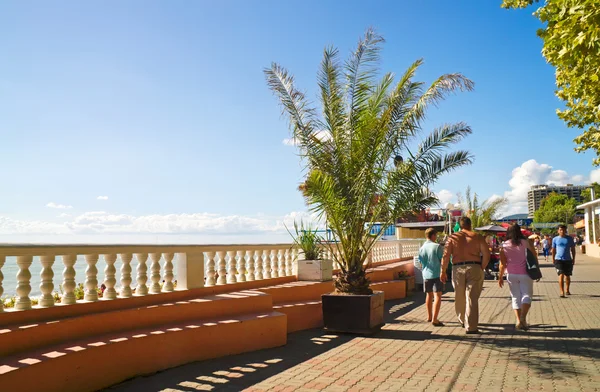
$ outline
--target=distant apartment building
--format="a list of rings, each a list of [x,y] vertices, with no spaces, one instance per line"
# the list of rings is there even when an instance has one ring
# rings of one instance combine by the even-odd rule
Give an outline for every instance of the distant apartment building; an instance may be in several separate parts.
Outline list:
[[[532,187],[528,192],[528,217],[533,219],[534,213],[539,209],[541,201],[550,194],[553,193],[562,194],[575,199],[578,203],[582,202],[581,192],[590,186],[580,185],[575,186],[572,184],[568,184],[565,186],[539,185],[530,186]]]

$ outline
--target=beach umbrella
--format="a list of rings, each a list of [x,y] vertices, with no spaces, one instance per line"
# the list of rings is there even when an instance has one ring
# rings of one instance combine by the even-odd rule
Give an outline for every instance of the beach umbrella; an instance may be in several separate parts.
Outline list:
[[[497,232],[505,232],[508,230],[505,228],[500,226],[494,225],[488,225],[477,228],[474,229],[478,231]]]

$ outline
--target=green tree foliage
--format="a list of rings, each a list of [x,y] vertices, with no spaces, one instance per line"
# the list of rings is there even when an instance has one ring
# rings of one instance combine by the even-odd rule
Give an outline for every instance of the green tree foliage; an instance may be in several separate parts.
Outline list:
[[[288,116],[292,134],[305,164],[306,177],[300,189],[311,210],[326,218],[329,226],[338,240],[339,257],[334,251],[334,257],[341,270],[334,282],[337,292],[361,294],[371,293],[365,265],[368,254],[375,242],[396,217],[437,204],[437,198],[428,188],[443,174],[471,163],[473,157],[466,151],[447,152],[448,148],[470,133],[471,129],[464,123],[443,125],[427,135],[413,151],[410,147],[421,132],[422,123],[429,107],[437,104],[450,94],[460,90],[471,90],[474,83],[459,74],[442,75],[428,87],[422,82],[414,81],[415,73],[423,61],[415,61],[399,79],[389,72],[377,81],[380,49],[384,39],[372,30],[368,30],[346,62],[340,63],[337,49],[326,47],[318,76],[319,97],[321,106],[320,113],[312,107],[303,93],[295,87],[293,76],[281,66],[274,63],[265,72],[268,85],[281,102],[284,114]],[[381,229],[374,238],[370,233],[375,222],[381,222]]]
[[[502,197],[496,198],[491,198],[480,203],[477,193],[473,193],[471,197],[471,190],[470,186],[466,189],[464,198],[461,193],[458,193],[458,202],[466,211],[467,216],[471,219],[473,228],[475,228],[491,224],[497,219],[499,210],[507,204],[508,200]]]
[[[591,192],[589,187],[581,192],[583,203],[591,201]],[[593,187],[595,195],[595,199],[600,198],[600,185],[596,181],[589,186]]]
[[[576,200],[565,195],[561,195],[556,193],[552,193],[542,200],[540,204],[540,208],[534,213],[534,223],[547,223],[558,222],[566,224],[572,223],[573,221],[576,210],[577,202]]]
[[[558,116],[565,121],[568,126],[582,129],[583,133],[574,139],[577,144],[576,151],[581,152],[592,149],[596,152],[595,165],[600,165],[600,0],[547,0],[534,14],[545,24],[544,28],[538,30],[538,35],[544,40],[543,54],[548,62],[556,68],[557,96],[566,103],[566,110],[557,110]],[[538,2],[538,0],[504,0],[502,7],[509,8],[523,8]]]

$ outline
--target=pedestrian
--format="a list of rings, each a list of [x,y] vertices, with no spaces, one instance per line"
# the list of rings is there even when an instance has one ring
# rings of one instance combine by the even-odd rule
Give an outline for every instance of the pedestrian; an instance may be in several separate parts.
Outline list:
[[[478,334],[479,311],[478,302],[483,286],[484,276],[483,272],[490,260],[490,252],[484,238],[480,235],[472,231],[472,223],[468,217],[462,217],[460,221],[460,231],[451,235],[446,244],[443,256],[440,280],[445,284],[447,280],[446,269],[451,257],[453,265],[452,270],[452,282],[455,292],[455,310],[459,321],[466,330],[466,334]]]
[[[550,253],[551,244],[551,240],[549,235],[545,235],[542,241],[542,248],[546,263],[548,261],[548,257]]]
[[[437,231],[433,228],[429,228],[425,231],[426,241],[419,250],[419,260],[422,266],[422,273],[424,281],[424,289],[426,297],[427,321],[432,323],[433,326],[440,327],[445,326],[438,319],[441,303],[441,299],[443,292],[443,285],[440,279],[441,271],[441,261],[443,254],[443,248],[440,244],[436,243],[437,237]]]
[[[518,224],[510,225],[507,231],[507,240],[503,245],[500,252],[500,276],[498,282],[499,287],[502,288],[504,283],[503,277],[505,270],[507,273],[507,279],[512,300],[512,307],[515,312],[516,320],[515,329],[528,330],[528,325],[526,317],[530,309],[533,295],[533,281],[527,273],[527,250],[528,248],[537,259],[537,253],[534,245],[524,237]]]
[[[563,225],[558,226],[558,236],[554,237],[552,241],[552,260],[557,272],[559,279],[560,297],[565,299],[565,280],[566,282],[566,295],[571,295],[570,290],[570,282],[575,262],[576,250],[573,238],[567,235],[567,227]]]

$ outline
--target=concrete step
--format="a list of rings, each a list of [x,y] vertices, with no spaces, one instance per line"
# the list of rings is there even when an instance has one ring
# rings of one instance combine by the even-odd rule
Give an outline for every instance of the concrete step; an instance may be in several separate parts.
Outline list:
[[[182,323],[167,323],[151,328],[134,329],[117,333],[72,340],[61,344],[2,358],[0,362],[0,385],[2,390],[11,391],[81,392],[93,391],[113,385],[132,377],[148,374],[187,363],[285,345],[287,341],[286,314],[270,311],[208,320],[199,318]],[[105,322],[114,321],[108,318]]]
[[[184,322],[190,320],[222,318],[242,314],[272,311],[272,300],[269,295],[256,291],[243,291],[221,294],[186,300],[100,313],[93,313],[76,317],[72,317],[28,324],[17,324],[0,328],[0,358],[20,352],[24,352],[39,347],[43,347],[92,336],[96,336],[143,327],[150,327],[170,323]]]

